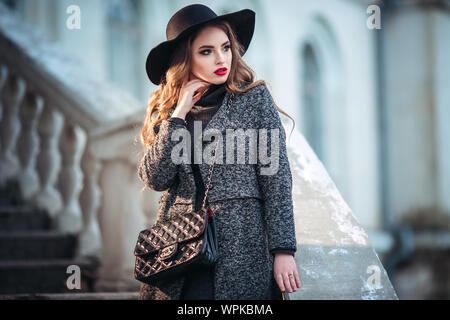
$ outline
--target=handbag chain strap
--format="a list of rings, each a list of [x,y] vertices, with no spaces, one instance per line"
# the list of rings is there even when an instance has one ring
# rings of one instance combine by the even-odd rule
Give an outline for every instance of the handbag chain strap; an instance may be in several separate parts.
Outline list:
[[[206,201],[207,195],[209,191],[211,182],[211,179],[215,162],[215,161],[217,154],[217,148],[219,144],[219,139],[216,140],[218,140],[215,147],[214,152],[214,158],[212,163],[209,168],[208,178],[208,182],[207,186],[203,200],[202,207],[202,209],[205,208]],[[227,102],[227,107],[226,114],[227,116],[230,110],[230,107],[233,96],[233,93],[231,93],[229,98]]]

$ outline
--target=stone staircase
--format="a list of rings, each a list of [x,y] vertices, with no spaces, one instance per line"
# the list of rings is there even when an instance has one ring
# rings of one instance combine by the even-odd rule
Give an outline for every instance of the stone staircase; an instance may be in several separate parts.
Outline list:
[[[50,218],[46,213],[25,204],[18,197],[18,186],[11,182],[0,190],[0,299],[137,299],[137,293],[95,293],[95,283],[98,276],[99,261],[94,258],[79,258],[75,257],[78,236],[54,230]],[[73,272],[67,272],[70,265],[78,265],[81,272],[81,289],[68,289],[66,282]]]

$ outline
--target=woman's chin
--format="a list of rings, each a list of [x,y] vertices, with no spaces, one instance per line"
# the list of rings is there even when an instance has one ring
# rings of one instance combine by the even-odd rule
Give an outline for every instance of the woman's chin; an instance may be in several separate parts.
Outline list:
[[[227,80],[227,78],[224,78],[220,79],[211,79],[207,81],[212,84],[219,85],[225,83]]]

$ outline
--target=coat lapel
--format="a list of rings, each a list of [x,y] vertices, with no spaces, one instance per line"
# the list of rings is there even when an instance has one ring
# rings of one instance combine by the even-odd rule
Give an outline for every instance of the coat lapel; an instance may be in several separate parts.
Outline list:
[[[227,91],[224,96],[224,98],[222,101],[221,107],[220,107],[211,119],[205,128],[204,131],[211,129],[215,129],[222,130],[225,128],[225,124],[224,120],[226,120],[227,103],[229,99],[231,94]]]

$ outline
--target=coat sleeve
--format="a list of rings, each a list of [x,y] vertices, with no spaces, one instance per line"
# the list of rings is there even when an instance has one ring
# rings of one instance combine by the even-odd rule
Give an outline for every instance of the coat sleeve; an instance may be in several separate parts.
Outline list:
[[[277,110],[266,86],[262,85],[257,93],[255,104],[259,113],[260,125],[259,129],[258,141],[257,174],[259,187],[264,199],[264,218],[268,234],[269,252],[274,253],[281,248],[295,253],[297,248],[293,208],[292,189],[292,179],[282,124]],[[267,139],[262,138],[261,129],[267,129]],[[261,153],[268,155],[266,160],[261,159]]]
[[[155,131],[157,134],[155,139],[151,146],[147,148],[143,157],[140,161],[138,167],[138,175],[141,181],[145,183],[147,187],[156,191],[163,191],[168,189],[174,183],[177,173],[177,164],[174,163],[171,158],[171,153],[174,146],[180,142],[178,141],[172,141],[171,138],[173,132],[177,129],[186,129],[185,125],[180,122],[173,119],[166,119],[157,127]]]
[[[278,249],[274,249],[271,251],[270,251],[274,256],[277,252],[278,253],[290,254],[295,257],[295,250],[291,249],[277,248]]]

